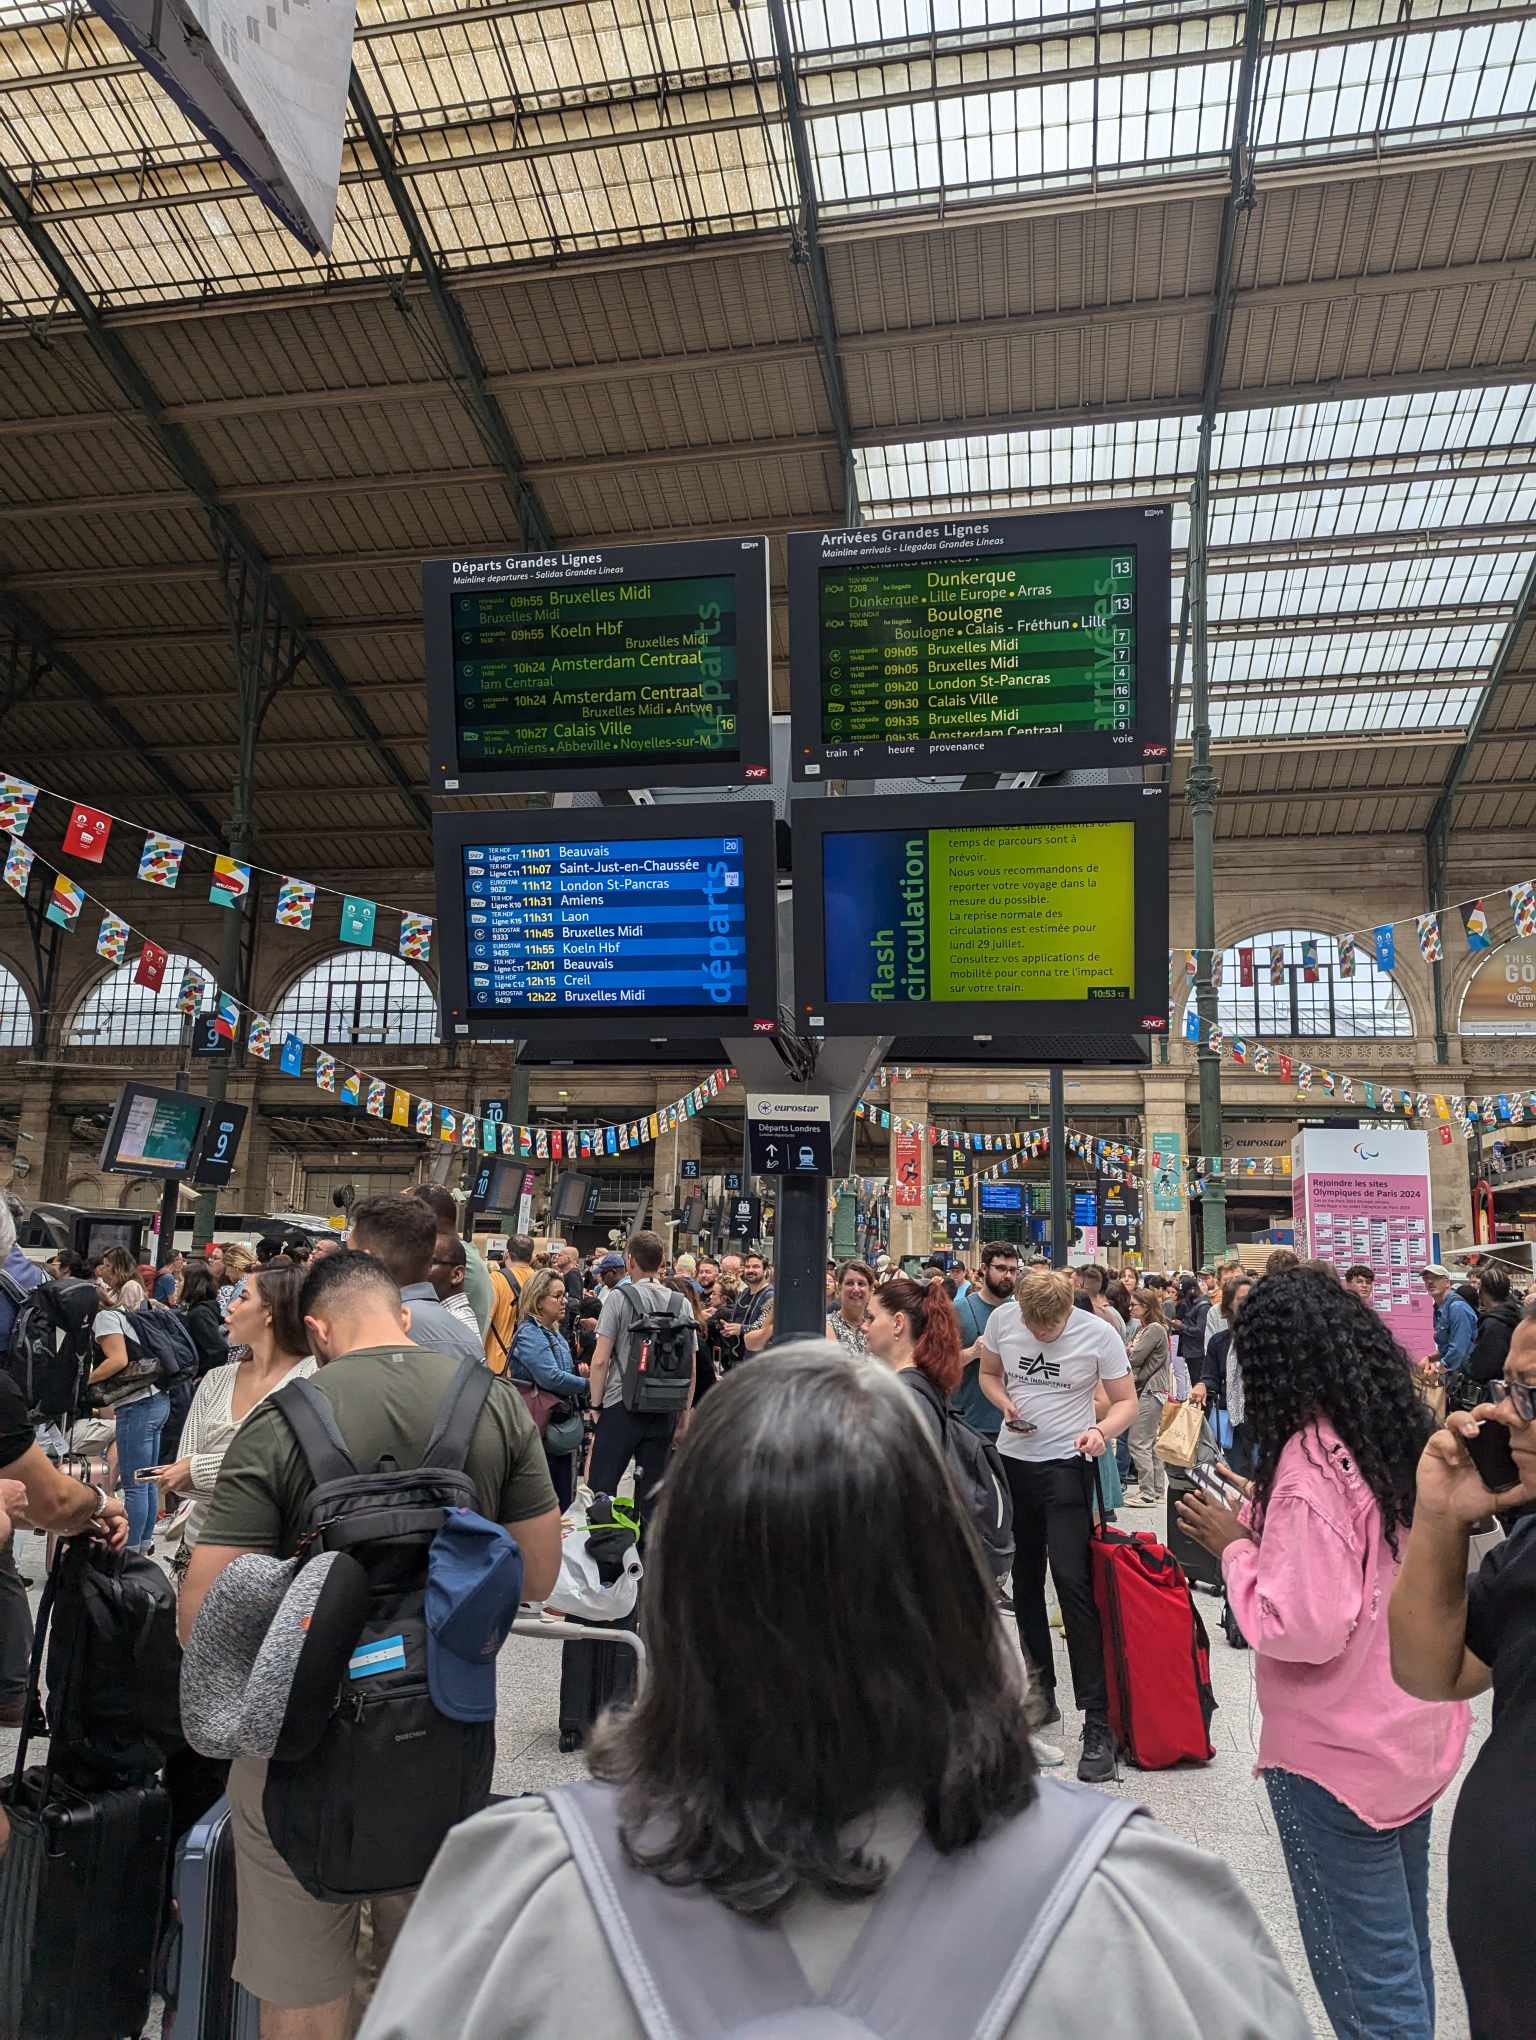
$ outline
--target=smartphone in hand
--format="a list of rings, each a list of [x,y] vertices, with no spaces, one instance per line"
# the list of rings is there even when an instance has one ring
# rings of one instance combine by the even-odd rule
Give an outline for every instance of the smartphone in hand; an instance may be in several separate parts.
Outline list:
[[[1520,1484],[1521,1474],[1512,1452],[1507,1428],[1495,1420],[1484,1420],[1478,1432],[1471,1436],[1462,1436],[1461,1440],[1485,1487],[1493,1494],[1504,1493]]]

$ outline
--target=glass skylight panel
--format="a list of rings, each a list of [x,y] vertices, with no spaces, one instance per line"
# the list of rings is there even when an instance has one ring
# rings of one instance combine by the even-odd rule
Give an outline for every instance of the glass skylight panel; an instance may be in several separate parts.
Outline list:
[[[1210,651],[1212,687],[1230,688],[1327,679],[1337,676],[1427,675],[1453,685],[1464,675],[1468,685],[1485,669],[1503,632],[1499,621],[1247,637],[1212,637]]]
[[[1400,559],[1338,560],[1265,570],[1212,572],[1209,581],[1209,611],[1212,622],[1337,616],[1351,611],[1396,611],[1420,607],[1443,608],[1462,604],[1491,605],[1511,602],[1531,557],[1521,553],[1447,555],[1419,552]]]
[[[1535,472],[1394,482],[1311,490],[1286,490],[1230,496],[1212,495],[1211,538],[1212,548],[1334,538],[1344,541],[1370,533],[1392,537],[1424,531],[1465,531],[1481,525],[1536,524],[1536,476]]]
[[[1482,689],[1478,686],[1439,690],[1329,691],[1304,695],[1271,693],[1261,690],[1212,695],[1212,738],[1217,744],[1264,740],[1296,740],[1465,730]],[[1179,742],[1189,740],[1189,707],[1187,696],[1181,704]]]

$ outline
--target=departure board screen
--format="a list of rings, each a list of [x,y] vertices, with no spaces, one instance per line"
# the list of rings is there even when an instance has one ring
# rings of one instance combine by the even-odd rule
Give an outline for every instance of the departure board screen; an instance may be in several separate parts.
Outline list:
[[[1168,756],[1168,517],[1160,506],[1150,513],[1113,511],[794,535],[791,548],[793,742],[796,777],[855,777],[896,772],[1138,764]]]
[[[443,816],[438,821],[439,896],[445,923],[445,997],[451,975],[462,1031],[500,1036],[536,1031],[540,1019],[564,1027],[588,1019],[609,1038],[631,1022],[639,1035],[693,1021],[698,1032],[744,1030],[754,1015],[774,1010],[771,959],[766,991],[751,960],[751,930],[758,927],[758,947],[772,940],[772,808],[755,802],[736,807],[654,808],[622,815],[579,813]]]
[[[426,563],[424,577],[432,757],[437,791],[499,791],[638,784],[726,784],[768,778],[766,549],[762,540],[731,540],[579,553]]]
[[[815,941],[799,953],[803,1007],[823,1020],[884,1015],[884,1032],[938,1031],[947,1012],[1004,1014],[1012,1030],[1036,1014],[1143,1032],[1166,1028],[1166,988],[1157,993],[1154,951],[1166,956],[1166,798],[1161,788],[1042,789],[1025,795],[932,796],[901,804],[901,826],[889,826],[884,804],[870,803],[869,826],[860,826],[860,800],[808,804],[814,814],[797,815],[796,880],[814,888]]]

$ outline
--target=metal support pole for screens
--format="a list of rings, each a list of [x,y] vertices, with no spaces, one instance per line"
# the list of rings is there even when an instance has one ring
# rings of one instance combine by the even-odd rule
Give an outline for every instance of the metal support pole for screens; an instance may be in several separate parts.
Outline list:
[[[1049,1189],[1050,1197],[1051,1263],[1057,1267],[1066,1267],[1071,1234],[1068,1199],[1064,1086],[1064,1073],[1061,1065],[1052,1065],[1049,1070]]]

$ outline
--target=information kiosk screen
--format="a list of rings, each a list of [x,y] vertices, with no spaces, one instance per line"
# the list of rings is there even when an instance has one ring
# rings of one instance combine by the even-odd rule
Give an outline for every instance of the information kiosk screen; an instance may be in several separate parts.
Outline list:
[[[204,1097],[133,1083],[124,1086],[109,1124],[99,1163],[101,1169],[151,1175],[178,1176],[189,1173],[209,1103]]]
[[[435,843],[446,1025],[458,1037],[491,1038],[710,1038],[728,1032],[771,1031],[777,1011],[774,935],[774,848],[772,803],[749,800],[735,803],[627,809],[439,815]]]
[[[855,800],[798,803],[795,824],[797,999],[807,1028],[833,1033],[1007,1034],[1086,1024],[1101,1032],[1161,1032],[1167,1028],[1167,799],[1162,787],[1125,787],[930,796],[902,803],[902,826],[882,825],[885,804]]]
[[[790,536],[792,754],[796,778],[861,778],[898,773],[1034,770],[1139,764],[1167,759],[1169,742],[1170,520],[1166,506],[799,534]]]
[[[432,786],[436,793],[583,789],[643,785],[725,785],[769,779],[767,546],[762,539],[731,539],[560,553],[428,561],[422,567]]]

